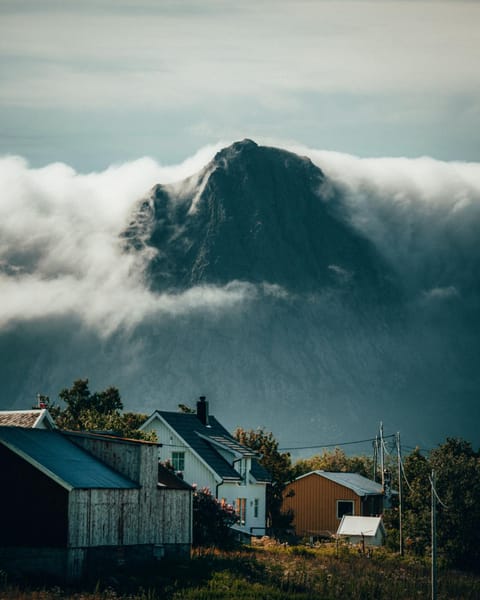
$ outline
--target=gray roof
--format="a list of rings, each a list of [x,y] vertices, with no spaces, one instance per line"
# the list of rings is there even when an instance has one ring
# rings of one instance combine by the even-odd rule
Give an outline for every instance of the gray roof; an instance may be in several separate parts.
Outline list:
[[[314,474],[321,476],[347,488],[355,492],[358,496],[379,495],[383,493],[383,489],[381,485],[357,473],[329,472],[318,470],[299,477],[298,479]]]
[[[47,475],[69,489],[77,488],[84,489],[106,488],[133,489],[140,487],[136,483],[123,476],[98,459],[69,440],[59,432],[55,431],[6,426],[8,427],[0,427],[0,443],[8,448]]]
[[[156,411],[185,441],[223,480],[241,481],[241,476],[214,447],[221,446],[233,453],[243,456],[253,457],[258,456],[256,452],[242,445],[220,424],[214,416],[209,415],[209,426],[204,425],[198,418],[196,414],[164,411]],[[256,459],[252,457],[252,475],[261,482],[270,480],[268,472],[260,465]]]

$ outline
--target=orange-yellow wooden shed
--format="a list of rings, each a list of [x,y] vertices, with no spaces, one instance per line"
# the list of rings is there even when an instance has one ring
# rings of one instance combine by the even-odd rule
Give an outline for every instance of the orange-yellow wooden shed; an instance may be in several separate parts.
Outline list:
[[[287,485],[283,498],[283,511],[292,511],[294,516],[293,523],[296,534],[300,536],[322,536],[335,534],[344,515],[377,516],[382,514],[384,495],[382,485],[356,473],[313,471],[299,477],[294,481]]]

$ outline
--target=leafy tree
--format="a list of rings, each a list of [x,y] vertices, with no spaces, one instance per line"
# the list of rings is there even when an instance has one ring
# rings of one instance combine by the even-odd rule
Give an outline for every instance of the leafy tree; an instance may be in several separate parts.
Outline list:
[[[480,454],[474,451],[470,443],[460,439],[448,438],[446,442],[431,452],[429,457],[423,456],[417,448],[404,460],[404,470],[408,484],[404,486],[404,505],[403,516],[405,549],[416,554],[428,553],[431,545],[431,471],[435,470],[438,500],[437,507],[437,546],[439,555],[445,564],[449,566],[478,570],[480,562]]]
[[[151,432],[147,433],[139,431],[138,427],[147,419],[146,415],[135,413],[122,413],[123,405],[118,388],[112,386],[102,391],[92,393],[89,388],[87,379],[79,379],[74,382],[71,388],[62,389],[59,394],[60,401],[64,404],[65,408],[55,405],[50,405],[49,410],[54,418],[58,427],[70,430],[111,432],[120,436],[154,441],[156,435]]]
[[[231,546],[234,542],[234,535],[231,526],[238,522],[238,518],[233,507],[222,503],[213,496],[208,488],[202,488],[200,489],[194,489],[193,500],[193,544],[196,546],[213,546],[224,548]]]
[[[448,438],[446,442],[431,452],[429,458],[430,467],[435,470],[437,495],[441,501],[437,505],[438,510],[437,525],[437,541],[439,550],[443,555],[449,565],[479,569],[480,559],[480,457],[479,453],[474,451],[470,443],[461,439]]]
[[[417,447],[404,461],[404,472],[408,485],[403,485],[403,532],[406,550],[418,555],[424,554],[430,543],[430,505],[431,501],[429,477],[431,469],[427,459],[421,453]]]
[[[323,452],[306,459],[301,459],[296,462],[294,466],[296,477],[315,470],[321,470],[329,472],[347,472],[358,473],[371,479],[373,471],[373,462],[371,458],[366,456],[347,456],[343,450],[337,447],[333,450],[323,450]]]
[[[274,529],[282,529],[286,527],[291,523],[293,515],[284,513],[283,514],[281,509],[283,500],[282,495],[286,485],[290,481],[294,478],[294,471],[292,467],[291,458],[289,453],[283,453],[279,451],[277,441],[271,432],[267,432],[262,428],[254,430],[245,430],[238,427],[234,434],[235,438],[242,444],[258,452],[261,456],[259,462],[269,473],[271,477],[271,484],[267,486],[266,510],[269,521],[271,525]]]

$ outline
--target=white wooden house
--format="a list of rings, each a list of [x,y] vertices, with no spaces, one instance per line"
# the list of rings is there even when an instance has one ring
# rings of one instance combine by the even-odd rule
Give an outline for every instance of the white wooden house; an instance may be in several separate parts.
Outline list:
[[[192,536],[192,489],[182,481],[173,486],[170,478],[159,476],[156,444],[98,435],[6,426],[0,428],[0,461],[2,476],[2,492],[0,496],[0,569],[58,575],[70,580],[80,578],[86,573],[128,563],[143,562],[171,554],[189,554]]]
[[[266,526],[266,487],[270,480],[269,475],[258,462],[259,456],[256,452],[240,444],[209,412],[206,397],[199,397],[196,413],[172,412],[156,410],[140,428],[144,431],[154,431],[160,444],[159,455],[161,461],[171,463],[176,472],[180,473],[186,482],[199,488],[208,488],[216,499],[234,507],[239,517],[238,530],[249,535],[264,535]]]

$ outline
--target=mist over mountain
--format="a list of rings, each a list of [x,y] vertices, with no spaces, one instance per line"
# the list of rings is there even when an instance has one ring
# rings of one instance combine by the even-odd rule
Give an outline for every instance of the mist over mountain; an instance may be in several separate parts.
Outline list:
[[[0,282],[6,302],[0,320],[2,407],[29,407],[37,390],[54,396],[77,377],[90,377],[93,389],[112,384],[119,387],[128,409],[149,412],[156,408],[173,409],[206,393],[216,416],[230,428],[263,426],[275,432],[284,447],[370,438],[382,419],[389,431],[400,430],[408,442],[432,446],[448,435],[460,435],[480,444],[478,428],[480,379],[477,364],[480,353],[480,252],[476,244],[480,225],[480,166],[438,162],[431,159],[359,161],[353,157],[311,151],[309,157],[245,140],[217,151],[206,165],[180,181],[157,174],[162,182],[135,201],[121,191],[122,172],[116,173],[116,196],[121,199],[113,225],[106,210],[92,207],[62,223],[64,233],[53,239],[35,222],[37,234],[18,242],[18,219],[6,219],[0,233],[13,241],[0,247]],[[59,201],[51,208],[39,185],[34,192],[43,202],[42,219],[59,213]]]

